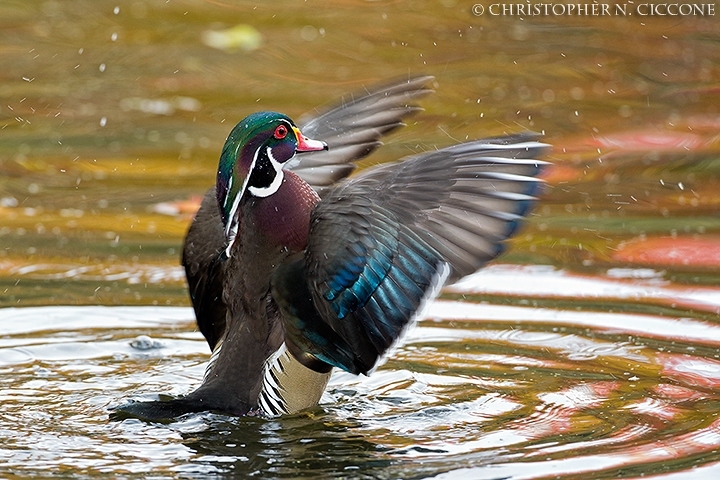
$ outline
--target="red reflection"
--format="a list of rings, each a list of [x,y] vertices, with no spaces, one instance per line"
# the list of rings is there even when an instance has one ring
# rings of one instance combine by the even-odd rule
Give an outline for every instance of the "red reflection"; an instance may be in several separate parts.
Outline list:
[[[658,361],[663,368],[662,372],[663,376],[670,378],[675,381],[690,386],[697,386],[715,389],[720,388],[720,361],[717,361],[690,355],[670,354],[658,353],[656,357]],[[683,393],[679,389],[676,393]]]
[[[634,131],[636,132],[619,133],[596,137],[589,143],[594,146],[605,148],[615,148],[627,151],[666,150],[675,150],[679,149],[688,150],[695,150],[706,144],[700,136],[692,133],[664,131]]]
[[[643,239],[639,238],[620,245],[618,250],[613,256],[613,260],[621,262],[650,265],[662,265],[718,267],[720,263],[720,238],[706,237],[701,238],[681,237],[674,238],[670,237],[659,237]]]

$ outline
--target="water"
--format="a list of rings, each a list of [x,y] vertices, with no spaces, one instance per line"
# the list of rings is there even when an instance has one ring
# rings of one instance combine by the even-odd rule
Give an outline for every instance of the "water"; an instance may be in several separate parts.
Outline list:
[[[718,99],[720,38],[716,17],[476,17],[464,2],[88,2],[28,2],[0,4],[0,335],[0,477],[107,475],[173,477],[217,476],[383,478],[716,478],[720,472],[720,293],[717,270],[720,263]],[[109,409],[125,401],[188,393],[200,382],[209,351],[194,325],[178,257],[182,239],[199,196],[212,184],[219,151],[230,127],[252,109],[277,109],[295,117],[366,86],[410,73],[434,74],[436,93],[421,102],[425,109],[362,165],[369,165],[465,139],[528,129],[543,131],[554,149],[546,194],[526,228],[498,263],[446,291],[402,347],[371,378],[335,374],[320,406],[297,415],[271,419],[192,415],[167,424],[109,420]]]
[[[8,472],[26,475],[60,468],[85,474],[146,472],[150,465],[158,476],[238,473],[263,477],[294,477],[304,472],[320,476],[401,478],[430,476],[444,472],[462,478],[532,478],[596,474],[601,478],[688,470],[701,465],[695,474],[709,478],[718,473],[720,358],[720,326],[700,318],[592,311],[592,303],[613,298],[618,302],[643,298],[659,305],[668,300],[695,305],[698,311],[716,311],[720,306],[717,289],[685,288],[652,278],[640,282],[614,278],[578,277],[549,267],[492,267],[452,288],[447,295],[464,294],[465,302],[442,298],[431,307],[428,316],[387,364],[369,378],[336,373],[320,406],[297,415],[272,419],[228,417],[214,414],[190,415],[168,424],[149,424],[134,420],[108,422],[108,409],[129,398],[155,399],[158,392],[177,395],[188,392],[201,381],[208,347],[194,328],[190,307],[37,307],[0,310],[0,368],[4,376],[2,429],[4,444],[0,453]],[[554,299],[562,288],[565,298],[583,298],[574,310],[472,302],[482,295],[502,295],[521,303]]]

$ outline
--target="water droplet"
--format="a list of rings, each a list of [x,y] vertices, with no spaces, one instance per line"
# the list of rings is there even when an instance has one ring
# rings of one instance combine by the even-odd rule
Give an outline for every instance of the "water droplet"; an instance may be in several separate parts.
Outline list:
[[[303,40],[308,41],[314,41],[318,36],[318,31],[314,26],[310,25],[305,25],[301,30],[300,35]]]

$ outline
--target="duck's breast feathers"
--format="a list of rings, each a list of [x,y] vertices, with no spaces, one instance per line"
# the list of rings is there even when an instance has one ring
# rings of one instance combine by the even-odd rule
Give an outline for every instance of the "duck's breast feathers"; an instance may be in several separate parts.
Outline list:
[[[313,208],[319,200],[317,193],[305,182],[292,172],[285,172],[281,187],[273,195],[263,198],[255,198],[249,206],[253,229],[259,234],[266,238],[269,246],[283,249],[290,254],[304,250],[307,244],[311,214]]]

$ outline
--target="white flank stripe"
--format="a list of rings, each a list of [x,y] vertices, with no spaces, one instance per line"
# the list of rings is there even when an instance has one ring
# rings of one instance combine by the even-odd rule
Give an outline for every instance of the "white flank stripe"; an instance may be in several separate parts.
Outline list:
[[[287,407],[280,394],[280,387],[273,377],[273,372],[277,376],[280,370],[280,357],[288,352],[284,343],[283,343],[280,348],[267,359],[264,366],[263,382],[259,396],[258,403],[263,413],[270,416],[283,414],[287,413]]]
[[[219,356],[222,346],[222,339],[216,345],[213,351],[206,367],[205,373],[203,379],[203,384],[207,380],[210,375],[213,368]]]

